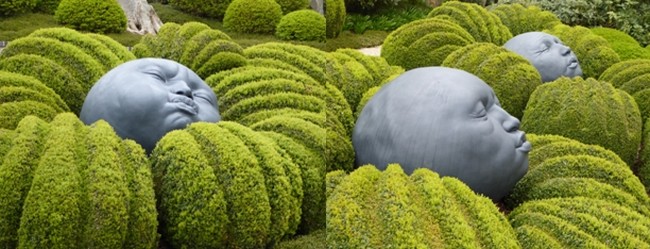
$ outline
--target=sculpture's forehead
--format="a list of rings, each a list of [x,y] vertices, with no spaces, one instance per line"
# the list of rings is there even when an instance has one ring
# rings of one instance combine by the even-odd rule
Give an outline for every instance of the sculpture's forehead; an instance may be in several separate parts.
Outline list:
[[[141,72],[151,69],[161,70],[163,73],[170,74],[174,74],[178,73],[181,68],[185,68],[182,65],[176,62],[168,60],[150,58],[148,59],[144,59],[133,61],[130,63],[124,64],[123,70],[131,70]]]

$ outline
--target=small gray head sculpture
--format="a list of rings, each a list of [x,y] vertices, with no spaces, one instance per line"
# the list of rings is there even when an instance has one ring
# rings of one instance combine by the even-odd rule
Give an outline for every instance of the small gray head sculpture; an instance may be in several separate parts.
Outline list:
[[[555,36],[542,32],[526,32],[518,35],[512,38],[504,44],[504,48],[514,52],[526,58],[537,70],[540,74],[543,82],[550,82],[562,76],[573,77],[582,75],[582,71],[576,56],[569,47],[565,45]]]
[[[199,121],[216,122],[220,120],[216,96],[210,87],[196,74],[185,66],[171,60],[152,58],[146,58],[127,62],[120,65],[105,74],[90,90],[82,107],[80,118],[85,124],[91,124],[98,120],[103,119],[109,123],[120,137],[135,140],[149,153],[166,133],[172,130],[185,128],[188,124]]]
[[[364,107],[353,130],[353,145],[355,149],[357,165],[372,164],[383,170],[391,163],[399,163],[408,175],[418,168],[428,168],[443,176],[457,177],[476,192],[497,200],[507,195],[528,170],[528,153],[531,149],[531,144],[526,141],[524,132],[519,130],[520,122],[501,108],[499,102],[492,89],[479,78],[467,72],[457,69],[441,67],[424,67],[407,71],[380,89]]]

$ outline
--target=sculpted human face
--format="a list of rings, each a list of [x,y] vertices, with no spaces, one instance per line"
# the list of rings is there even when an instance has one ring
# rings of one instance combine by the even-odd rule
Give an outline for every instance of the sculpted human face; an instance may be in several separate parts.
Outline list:
[[[427,67],[408,71],[385,86],[367,103],[358,119],[353,132],[353,142],[356,152],[358,165],[373,164],[383,170],[391,163],[400,163],[408,174],[417,168],[424,167],[434,170],[443,176],[452,176],[457,177],[475,191],[497,200],[505,196],[526,172],[528,167],[528,153],[531,149],[530,143],[526,141],[524,133],[519,130],[520,121],[502,109],[492,89],[477,77],[461,70],[439,67]]]
[[[562,43],[557,37],[541,32],[528,32],[516,36],[509,40],[503,47],[507,49],[521,55],[531,62],[538,71],[542,77],[542,82],[547,82],[552,81],[562,76],[573,77],[583,75],[577,58],[570,48]]]
[[[199,121],[216,122],[220,120],[215,93],[196,74],[186,67],[171,60],[147,58],[127,62],[113,69],[103,76],[93,87],[87,96],[81,111],[80,117],[85,124],[90,124],[100,119],[106,120],[115,130],[120,137],[132,139],[141,144],[146,151],[150,152],[155,146],[156,142],[169,131],[186,127],[190,123]]]

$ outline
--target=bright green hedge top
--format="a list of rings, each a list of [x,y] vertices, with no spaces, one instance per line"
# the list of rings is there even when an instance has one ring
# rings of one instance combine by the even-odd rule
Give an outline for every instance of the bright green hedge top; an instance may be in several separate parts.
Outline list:
[[[30,90],[39,94],[45,98],[41,98],[46,104],[51,105],[53,109],[57,110],[60,112],[69,111],[68,107],[58,94],[51,89],[36,78],[18,73],[15,73],[7,71],[0,71],[0,88],[21,88],[26,90]],[[0,103],[10,102],[13,100],[5,96]],[[40,102],[38,99],[31,99]],[[18,99],[15,101],[23,101]],[[23,99],[26,100],[31,100],[29,99]]]
[[[131,60],[136,59],[136,58],[125,46],[113,39],[107,36],[99,34],[91,33],[90,33],[85,34],[85,35],[94,39],[101,42],[108,48],[119,58],[124,62]]]
[[[185,40],[180,35],[180,30],[182,26],[176,23],[171,22],[167,22],[159,28],[158,34],[154,35],[150,34],[144,35],[138,44],[133,47],[132,52],[137,58],[152,57],[156,57],[179,61],[183,53],[184,45]]]
[[[470,33],[477,42],[489,42],[500,46],[512,38],[512,34],[506,26],[502,22],[498,16],[488,11],[480,5],[473,3],[467,3],[459,1],[446,1],[441,5],[431,10],[427,17],[431,18],[439,16],[446,16],[445,19],[450,20],[458,24]]]
[[[291,12],[282,17],[277,25],[275,32],[275,36],[281,39],[286,40],[309,41],[316,41],[325,42],[326,38],[326,21],[324,16],[313,10],[309,9],[304,9]]]
[[[345,23],[345,19],[347,14],[346,11],[345,0],[325,0],[324,4],[326,23],[326,34],[327,38],[336,38],[341,32]]]
[[[126,30],[127,18],[123,10],[117,1],[93,0],[61,0],[54,14],[55,20],[59,23],[80,30],[98,33],[120,33]]]
[[[245,33],[273,34],[278,23],[283,15],[281,6],[273,0],[233,0],[226,10],[223,20],[223,28],[234,32]]]
[[[565,141],[557,141],[548,143],[544,143],[538,144],[539,138],[540,136],[533,134],[527,134],[527,140],[533,144],[534,148],[529,154],[529,170],[534,168],[539,164],[548,159],[561,156],[570,155],[588,155],[598,157],[609,161],[616,164],[625,164],[625,162],[615,153],[600,146],[596,145],[584,144],[572,139],[568,139]]]
[[[513,36],[528,32],[539,31],[552,28],[554,26],[561,23],[561,21],[556,15],[549,11],[542,10],[537,6],[533,5],[526,7],[517,3],[515,4],[499,4],[489,10],[499,17],[504,25],[510,30]]]
[[[241,53],[243,50],[238,44],[230,46],[219,46],[227,49],[217,50],[214,49],[206,50],[213,43],[220,44],[216,42],[224,42],[231,41],[230,37],[221,31],[212,29],[204,29],[191,37],[185,42],[183,53],[179,62],[191,68],[198,68],[210,57],[207,54],[202,57],[208,57],[197,60],[197,56],[199,56],[205,49],[204,53],[215,54],[221,51],[237,52]]]
[[[650,59],[634,59],[625,61],[614,64],[602,73],[599,79],[600,80],[609,82],[618,88],[625,91],[633,96],[640,110],[643,119],[645,120],[650,114],[650,101],[648,98],[648,93],[649,89],[647,83],[650,79]]]
[[[365,248],[394,247],[416,248],[520,248],[512,227],[489,199],[477,195],[457,179],[448,177],[440,178],[436,173],[426,169],[418,169],[411,176],[407,176],[398,165],[392,164],[383,173],[371,165],[362,166],[345,177],[339,170],[328,174],[327,229],[327,245],[338,248]]]
[[[630,95],[623,91],[614,88],[610,83],[590,78],[586,80],[579,78],[570,79],[563,77],[557,80],[540,86],[532,93],[522,119],[521,129],[528,133],[539,134],[556,134],[577,140],[583,143],[599,145],[616,153],[629,165],[633,165],[641,139],[641,116],[635,102]]]
[[[587,28],[580,26],[575,26],[573,27],[562,24],[558,24],[552,28],[544,31],[558,37],[566,45],[575,53],[580,63],[584,78],[591,77],[598,78],[600,74],[612,65],[619,62],[621,60],[618,54],[612,48],[605,38],[602,37],[593,33]]]
[[[648,248],[650,241],[650,222],[645,215],[640,214],[629,208],[604,200],[580,197],[560,198],[532,201],[526,203],[511,212],[508,217],[523,247],[528,248]]]
[[[622,31],[616,29],[603,27],[595,27],[591,28],[591,32],[606,39],[610,45],[613,50],[617,53],[622,61],[633,59],[650,59],[650,52],[642,47],[640,45],[635,39],[626,33]]]
[[[329,53],[327,57],[330,62],[328,67],[328,71],[330,74],[332,84],[338,88],[343,94],[348,104],[354,112],[362,95],[366,90],[379,84],[384,80],[382,79],[376,79],[372,73],[379,69],[378,68],[373,61],[364,57],[357,55],[348,55],[353,53],[342,50]],[[380,78],[381,76],[377,75],[376,77]],[[365,60],[366,64],[363,63]]]
[[[475,38],[461,26],[454,22],[438,17],[418,20],[403,25],[388,35],[384,41],[382,48],[381,55],[389,64],[400,66],[407,70],[418,67],[429,66],[436,66],[440,65],[447,55],[459,48],[475,42]]]
[[[491,43],[474,43],[459,49],[453,52],[443,61],[442,66],[461,69],[477,76],[490,86],[494,91],[502,107],[509,113],[517,118],[521,119],[530,95],[536,87],[542,84],[541,76],[532,64],[527,60],[521,56],[504,48]]]
[[[280,45],[280,43],[267,43],[249,47],[244,50],[244,54],[248,59],[261,58],[274,59],[291,65],[301,70],[303,73],[308,75],[324,85],[327,81],[324,69],[325,64],[324,57],[324,53],[313,48],[309,48],[305,46],[291,45]],[[293,46],[295,48],[289,48]]]

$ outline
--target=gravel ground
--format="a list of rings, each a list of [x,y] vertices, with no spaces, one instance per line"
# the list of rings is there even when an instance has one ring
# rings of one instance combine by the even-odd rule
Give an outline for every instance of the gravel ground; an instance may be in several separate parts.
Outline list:
[[[374,56],[380,56],[381,48],[381,46],[376,46],[378,47],[363,48],[358,50],[361,52],[367,55]]]

